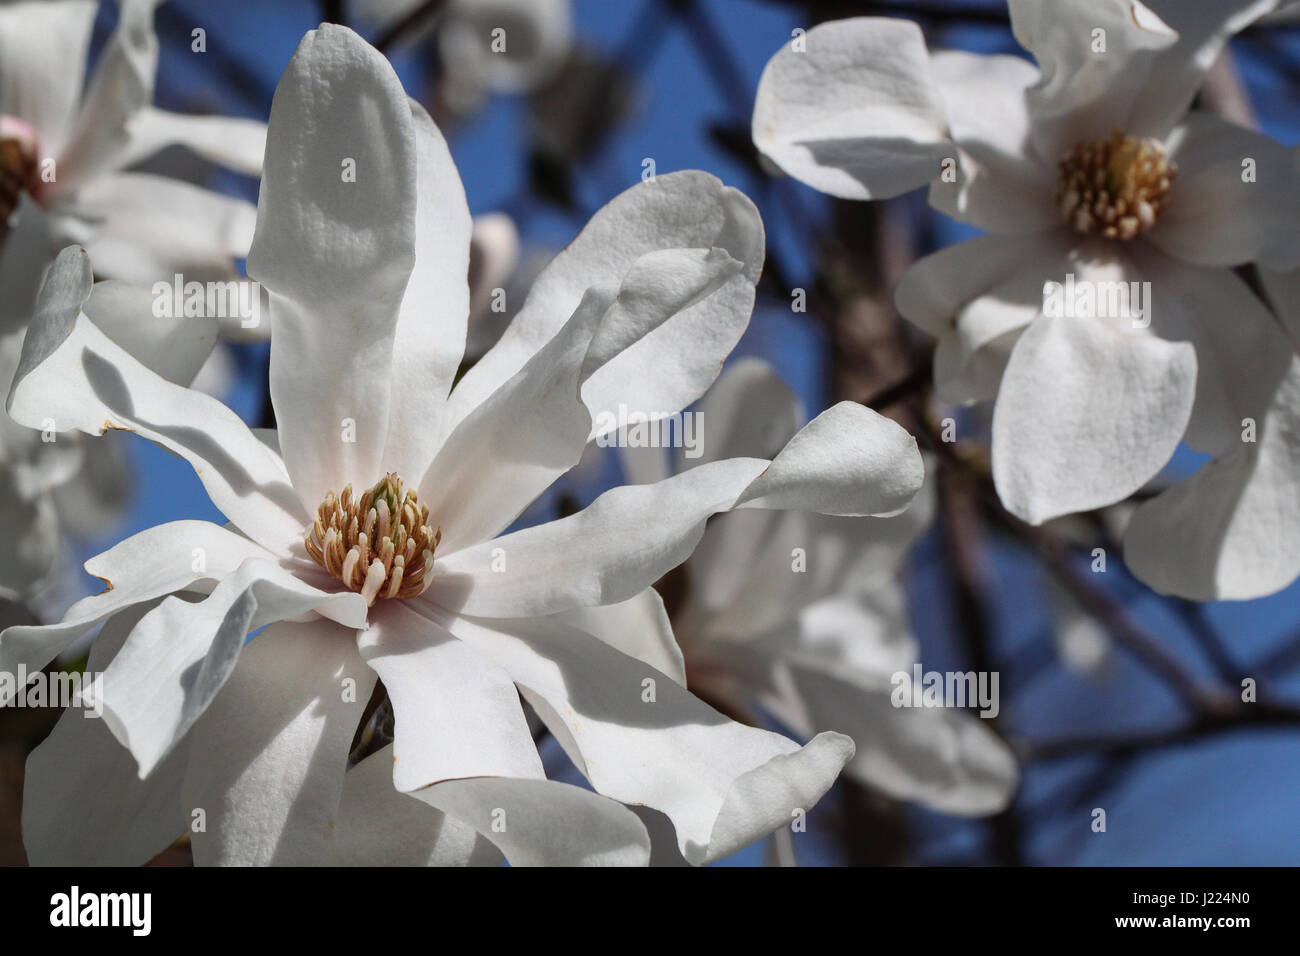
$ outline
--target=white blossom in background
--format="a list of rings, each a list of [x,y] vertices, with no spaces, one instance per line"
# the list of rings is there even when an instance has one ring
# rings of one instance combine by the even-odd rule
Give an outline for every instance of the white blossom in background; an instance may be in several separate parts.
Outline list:
[[[189,278],[233,277],[233,261],[246,255],[256,214],[249,203],[170,178],[131,171],[127,168],[172,144],[180,144],[213,161],[253,176],[260,174],[266,125],[245,119],[174,114],[152,107],[158,45],[151,21],[159,0],[121,0],[119,21],[83,94],[87,50],[98,3],[94,0],[39,0],[0,5],[0,210],[9,230],[0,252],[0,324],[9,331],[26,321],[45,264],[70,241],[85,245],[101,275],[147,284],[183,273]]]
[[[521,252],[519,233],[513,219],[505,213],[493,212],[473,217],[469,266],[470,307],[464,361],[477,361],[500,337],[526,294],[528,286],[518,280],[526,278],[530,281],[535,275],[526,277],[519,275]]]
[[[1275,0],[1188,3],[1118,0],[1011,0],[1014,35],[1036,59],[926,50],[919,28],[906,21],[865,18],[825,24],[808,32],[803,54],[786,45],[768,64],[759,87],[753,123],[754,141],[782,170],[841,198],[882,199],[927,184],[932,206],[989,233],[926,257],[904,275],[895,298],[902,314],[938,338],[934,377],[941,398],[957,403],[996,398],[992,430],[993,476],[1005,507],[1031,524],[1120,501],[1138,490],[1165,465],[1181,440],[1214,459],[1193,476],[1138,508],[1125,537],[1125,558],[1136,574],[1155,589],[1197,599],[1248,598],[1277,591],[1300,572],[1300,362],[1266,307],[1231,269],[1249,261],[1286,270],[1300,261],[1300,180],[1286,148],[1253,131],[1188,107],[1206,72],[1232,34],[1277,5]],[[1145,315],[1132,308],[1080,321],[1045,308],[1045,282],[1066,283],[1067,276],[1095,290],[1115,282],[1150,282]]]
[[[138,282],[171,281],[178,272],[195,279],[234,277],[234,258],[246,255],[255,217],[252,205],[181,181],[125,169],[172,143],[184,144],[205,156],[255,176],[260,172],[265,126],[248,120],[174,115],[151,106],[157,57],[152,0],[123,0],[118,24],[83,95],[87,50],[98,3],[93,0],[51,0],[0,4],[0,337],[0,382],[10,383],[43,271],[56,252],[71,241],[85,244],[103,273]],[[29,600],[45,587],[67,530],[101,530],[122,514],[125,458],[110,442],[92,450],[71,434],[52,440],[52,428],[24,429],[7,420],[0,424],[0,485],[5,487],[4,522],[13,543],[0,560],[0,595]],[[213,347],[213,329],[203,320],[158,320],[147,310],[124,326],[103,325],[119,343],[168,377],[187,385]],[[146,296],[109,286],[98,297],[124,294],[148,306]]]
[[[90,442],[73,433],[57,434],[63,425],[47,416],[25,428],[6,416],[0,419],[0,486],[5,490],[0,509],[0,525],[6,529],[7,545],[0,557],[0,595],[15,601],[29,600],[50,587],[49,575],[58,571],[65,532],[102,532],[122,515],[126,502],[123,485],[128,473],[120,444]],[[150,292],[114,280],[98,284],[84,308],[116,342],[159,374],[176,382],[189,383],[212,351],[217,337],[217,323],[192,318],[158,319],[150,315]],[[11,382],[19,365],[24,332],[16,331],[0,339],[0,381]]]
[[[59,554],[60,538],[58,519],[52,490],[76,473],[81,463],[81,444],[74,441],[47,443],[41,441],[41,433],[16,425],[6,415],[0,422],[0,523],[5,530],[6,546],[0,556],[0,598],[20,602],[40,587]],[[13,333],[0,340],[0,375],[8,382],[17,366],[22,342],[22,333]]]
[[[466,113],[478,108],[487,95],[528,93],[555,76],[568,57],[574,42],[571,0],[446,0],[436,17],[429,20],[427,29],[414,31],[407,43],[433,32],[444,70],[441,90],[448,104],[456,113]],[[360,21],[382,30],[397,23],[420,6],[423,0],[358,0],[352,10]]]
[[[503,533],[532,500],[578,461],[604,411],[619,405],[676,412],[703,394],[747,324],[765,246],[760,219],[746,197],[704,173],[664,174],[613,199],[543,274],[505,336],[454,386],[467,327],[470,219],[459,177],[441,135],[380,55],[345,28],[327,25],[305,36],[275,93],[249,273],[268,289],[272,312],[270,387],[279,432],[255,433],[215,399],[164,381],[108,338],[82,306],[92,287],[86,254],[69,247],[49,271],[7,407],[25,425],[47,416],[88,435],[125,427],[190,461],[229,526],[186,520],[152,527],[86,563],[110,588],[75,605],[60,624],[0,633],[0,668],[41,667],[78,634],[106,620],[91,667],[105,670],[102,723],[69,713],[29,761],[23,833],[32,861],[144,862],[189,828],[197,863],[483,861],[644,863],[649,849],[644,827],[621,803],[646,804],[673,820],[681,853],[694,864],[715,860],[772,831],[818,801],[854,752],[848,737],[823,732],[806,745],[725,719],[657,667],[676,647],[652,582],[689,555],[710,515],[735,508],[792,508],[852,515],[892,513],[908,504],[923,479],[916,443],[899,426],[859,406],[839,404],[811,421],[774,459],[724,458],[652,485],[616,488],[565,520]],[[395,742],[345,773],[351,742],[377,677],[393,703]],[[545,780],[520,695],[546,724],[597,793]],[[340,175],[340,156],[355,160],[355,179]]]
[[[485,92],[504,93],[524,93],[539,86],[555,75],[564,62],[573,44],[572,13],[569,0],[449,0],[443,23],[438,34],[439,49],[450,80],[460,96],[471,102]]]
[[[685,565],[684,596],[672,622],[683,656],[669,673],[729,713],[757,717],[755,704],[805,738],[830,728],[852,736],[857,749],[845,772],[859,782],[900,800],[916,801],[944,813],[984,816],[1005,809],[1019,780],[1016,762],[1009,748],[976,715],[951,708],[894,707],[895,674],[911,676],[918,649],[907,622],[906,597],[897,576],[908,552],[933,519],[933,493],[922,493],[907,511],[894,517],[840,518],[804,511],[738,511],[715,518]],[[662,480],[671,471],[686,473],[724,456],[766,456],[783,446],[803,421],[798,401],[764,361],[743,358],[730,365],[697,408],[705,440],[698,458],[657,448],[626,448],[623,455],[630,475],[641,481]]]

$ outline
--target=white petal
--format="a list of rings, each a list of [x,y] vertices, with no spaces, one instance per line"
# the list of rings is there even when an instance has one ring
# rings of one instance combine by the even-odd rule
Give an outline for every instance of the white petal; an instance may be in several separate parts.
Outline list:
[[[585,359],[598,323],[609,305],[608,296],[591,291],[567,324],[514,375],[457,424],[419,483],[419,498],[430,508],[430,519],[442,529],[441,553],[448,554],[486,539],[502,531],[558,477],[574,466],[581,457],[591,429],[591,417],[579,394]]]
[[[1164,339],[1189,342],[1195,347],[1197,363],[1196,400],[1184,442],[1197,450],[1213,454],[1225,453],[1239,447],[1243,418],[1260,418],[1266,413],[1286,372],[1293,349],[1286,335],[1258,297],[1241,278],[1228,269],[1193,267],[1138,245],[1132,252],[1143,278],[1151,283],[1150,310],[1153,330]]]
[[[298,541],[307,519],[277,456],[256,439],[242,421],[224,405],[203,394],[166,382],[106,337],[79,310],[91,293],[90,265],[84,252],[71,246],[63,251],[47,273],[38,311],[28,332],[6,406],[13,419],[32,428],[45,428],[50,419],[58,431],[73,429],[97,436],[111,427],[133,431],[181,456],[194,466],[214,504],[250,537],[279,551]]]
[[[645,827],[650,839],[651,846],[649,866],[654,867],[672,866],[677,867],[689,867],[689,863],[682,855],[677,844],[676,833],[671,820],[662,813],[644,806],[634,806],[629,808],[633,811]]]
[[[648,588],[628,600],[604,606],[579,608],[553,615],[551,619],[596,637],[627,655],[648,664],[682,684],[686,684],[685,664],[662,600],[654,588]]]
[[[1146,0],[1146,6],[1179,34],[1178,43],[1159,56],[1144,89],[1124,127],[1131,135],[1163,137],[1186,113],[1206,74],[1221,54],[1230,38],[1263,15],[1277,8],[1280,0],[1216,0],[1212,3],[1189,3],[1178,0]]]
[[[170,382],[187,386],[192,382],[215,346],[218,329],[216,321],[197,317],[158,317],[153,312],[154,295],[151,289],[115,280],[95,284],[82,309],[94,325],[143,364]]]
[[[893,420],[852,402],[840,402],[817,416],[793,436],[760,477],[746,489],[741,503],[746,507],[777,509],[788,508],[838,515],[888,515],[898,513],[909,504],[924,480],[924,467],[914,438]]]
[[[1022,273],[1047,271],[1047,261],[1034,255],[1047,242],[1052,242],[1052,252],[1065,248],[1067,239],[1063,230],[1060,236],[1024,236],[1018,237],[984,236],[951,245],[921,259],[905,272],[895,291],[895,302],[901,314],[922,329],[937,337],[948,333],[955,327],[958,312],[984,295],[1007,285]],[[1034,308],[1020,324],[1026,325],[1042,306],[1042,279],[1057,278],[1049,273],[1039,279],[1033,296],[1025,295],[1012,300],[1004,291],[993,292],[994,300],[1023,309]]]
[[[913,665],[919,652],[919,646],[908,626],[908,595],[897,582],[890,580],[856,594],[849,590],[813,601],[800,608],[797,624],[792,632],[771,634],[761,643],[774,647],[803,661],[809,666],[817,666],[835,673],[855,672],[865,675],[889,676]],[[806,733],[818,729],[809,724]]]
[[[144,781],[139,778],[136,762],[100,719],[89,717],[86,709],[69,706],[45,741],[29,756],[26,768],[23,813],[24,842],[31,865],[138,866],[148,862],[188,829],[190,818],[179,796],[190,749],[179,748]],[[111,617],[91,647],[85,673],[102,673],[121,647],[132,627],[156,601],[146,603]]]
[[[960,51],[939,51],[931,56],[932,77],[943,98],[960,161],[954,183],[937,176],[931,184],[929,198],[931,205],[953,218],[995,233],[1019,234],[1051,229],[1062,221],[1055,201],[1056,175],[1054,164],[1037,155],[1031,137],[1031,121],[1024,92],[1038,80],[1038,71],[1020,57],[1001,55],[978,55]]]
[[[511,677],[439,624],[392,600],[373,614],[371,626],[357,637],[361,655],[383,682],[394,708],[395,736],[391,784],[404,793],[450,779],[487,776],[543,777],[542,765]]]
[[[1166,149],[1179,168],[1165,206],[1147,238],[1168,254],[1197,264],[1233,266],[1257,259],[1273,268],[1291,268],[1300,263],[1300,231],[1295,227],[1300,208],[1300,172],[1297,168],[1297,154],[1268,137],[1200,111],[1191,114],[1170,136]]]
[[[325,620],[304,624],[275,623],[258,634],[241,653],[238,666],[190,736],[191,757],[182,794],[184,807],[205,810],[206,830],[191,835],[197,865],[318,865],[331,861],[349,748],[374,684],[374,676],[357,655],[352,631]],[[364,862],[385,864],[385,859],[370,857]]]
[[[1040,67],[1041,81],[1027,93],[1034,140],[1040,155],[1051,164],[1078,142],[1109,136],[1138,102],[1162,52],[1174,46],[1178,35],[1140,2],[1126,0],[1010,0],[1010,11],[1016,38],[1034,55]]]
[[[478,542],[502,531],[552,482],[579,461],[589,434],[599,436],[615,430],[627,412],[626,382],[651,382],[640,390],[644,419],[656,420],[675,411],[679,396],[693,393],[696,383],[715,375],[715,354],[731,350],[734,340],[701,349],[694,326],[685,326],[691,304],[703,300],[740,271],[742,265],[721,250],[671,250],[649,253],[633,263],[612,301],[605,287],[591,287],[571,319],[509,380],[460,421],[421,482],[421,496],[442,525],[444,554]],[[619,396],[618,408],[604,404]],[[580,387],[585,404],[575,400]]]
[[[943,159],[956,155],[947,135],[943,101],[930,79],[930,66],[922,32],[916,24],[899,19],[859,18],[822,23],[783,46],[769,61],[759,81],[751,133],[756,147],[788,174],[821,191],[845,199],[888,199],[923,185],[939,175]]]
[[[1048,280],[1061,281],[1069,269],[1067,256],[1078,238],[1064,228],[1048,234],[1025,236],[984,236],[952,245],[918,261],[904,274],[895,290],[895,300],[901,314],[939,339],[934,370],[937,391],[946,402],[961,404],[993,397],[1015,341],[1042,308],[1044,283]]]
[[[472,225],[462,183],[442,135],[423,108],[413,100],[410,104],[417,160],[414,235],[414,264],[403,296],[394,338],[390,386],[391,398],[382,472],[394,471],[415,483],[428,467],[441,439],[445,404],[464,352],[470,303],[469,260]]]
[[[512,866],[644,866],[649,862],[650,844],[645,828],[631,811],[612,800],[571,785],[543,779],[487,777],[447,781],[412,794],[473,828],[502,851]]]
[[[739,677],[774,716],[804,736],[832,728],[853,737],[857,750],[845,773],[896,798],[918,801],[943,812],[978,815],[996,812],[1007,804],[1017,783],[1016,763],[1009,749],[975,717],[956,711],[898,708],[891,697],[898,674],[910,675],[918,648],[907,623],[906,594],[894,580],[877,576],[873,584],[848,577],[831,596],[803,605],[796,621],[756,640],[711,643],[710,652],[719,665]],[[823,520],[824,525],[879,525],[900,522],[896,520]],[[810,564],[829,555],[826,549],[811,549]],[[903,555],[894,553],[895,566]]]
[[[1256,422],[1256,441],[1242,445],[1203,466],[1196,474],[1136,509],[1124,537],[1124,560],[1141,580],[1160,592],[1178,595],[1193,600],[1250,599],[1270,594],[1286,586],[1300,574],[1300,531],[1297,527],[1296,501],[1300,498],[1300,360],[1292,355],[1287,373],[1268,412]]]
[[[576,515],[512,533],[456,553],[441,560],[428,595],[436,604],[469,614],[514,617],[548,613],[617,602],[632,597],[689,556],[710,516],[739,506],[820,509],[842,514],[894,513],[906,505],[920,485],[924,471],[913,439],[899,426],[860,406],[841,402],[806,426],[772,462],[756,459],[731,459],[705,464],[655,484],[614,488]]]
[[[744,490],[769,464],[759,459],[735,459],[699,467],[652,485],[618,487],[602,494],[587,508],[567,518],[515,532],[440,559],[427,597],[441,606],[476,614],[525,616],[617,602],[631,597],[690,555],[709,515],[734,507]]]
[[[451,619],[449,628],[470,646],[506,670],[598,792],[623,802],[649,805],[673,818],[683,856],[697,864],[721,858],[790,821],[795,810],[808,810],[825,792],[853,751],[850,741],[836,734],[821,735],[804,748],[779,735],[737,724],[713,710],[666,675],[582,632],[553,622]],[[653,682],[654,700],[644,698],[646,679]]]
[[[850,736],[856,744],[855,756],[846,768],[846,774],[897,799],[919,802],[936,811],[966,816],[984,816],[1005,809],[1016,789],[1019,774],[1013,752],[977,716],[955,709],[897,708],[891,699],[892,685],[889,677],[841,669],[832,670],[807,661],[791,660],[780,665],[798,701],[785,707],[802,711],[809,730],[833,727]]]
[[[630,408],[656,420],[679,411],[688,395],[692,400],[717,374],[718,357],[729,354],[745,329],[744,313],[736,311],[727,316],[733,321],[711,325],[701,322],[691,308],[719,294],[748,298],[752,291],[742,263],[720,248],[666,250],[649,253],[637,260],[629,270],[593,341],[586,365],[591,374],[582,385],[582,395],[594,418],[592,437],[615,430],[619,407]]]
[[[131,118],[128,124],[129,141],[125,153],[118,158],[117,165],[122,167],[147,158],[167,146],[183,145],[209,161],[253,177],[261,176],[266,139],[266,124],[250,119],[221,116],[201,116],[175,113],[147,106]]]
[[[116,166],[129,143],[128,122],[152,102],[158,57],[158,42],[152,20],[158,0],[122,0],[118,20],[87,87],[75,128],[60,155],[55,191],[66,192]]]
[[[250,203],[170,178],[142,173],[112,173],[99,177],[78,191],[76,209],[97,224],[85,244],[98,275],[144,284],[173,280],[178,273],[188,280],[229,279],[235,276],[234,261],[247,255],[252,238],[256,212]]]
[[[1120,330],[1098,318],[1053,318],[1040,315],[1023,334],[1012,353],[998,395],[993,422],[993,475],[1002,503],[1013,513],[1034,525],[1064,514],[1093,509],[1122,500],[1156,474],[1169,460],[1187,426],[1195,394],[1196,362],[1193,346]]]
[[[704,430],[697,457],[692,457],[685,448],[678,452],[676,464],[678,470],[707,462],[736,457],[773,458],[798,430],[803,421],[803,411],[798,400],[767,362],[757,358],[745,357],[729,363],[699,404],[697,411]]]
[[[98,4],[92,0],[44,2],[12,3],[0,6],[0,115],[21,119],[34,128],[39,137],[39,150],[42,157],[58,156],[76,114],[76,107],[80,97],[89,42]]]
[[[231,675],[247,635],[268,624],[293,619],[312,610],[352,628],[365,626],[365,600],[355,592],[326,593],[313,588],[263,558],[250,558],[222,580],[208,597],[195,604],[171,597],[141,620],[104,676],[104,719],[114,734],[135,756],[142,777],[148,775],[206,710]]]
[[[807,570],[797,572],[796,549],[806,552],[811,542],[811,513],[743,510],[713,518],[684,566],[689,578],[685,604],[677,618],[692,663],[699,652],[698,640],[722,636],[744,639],[793,620],[812,586]]]
[[[700,544],[686,564],[691,581],[683,618],[711,637],[749,639],[794,622],[808,604],[834,594],[865,594],[895,573],[918,537],[928,528],[934,513],[933,482],[928,482],[903,514],[884,518],[846,518],[801,512],[773,514],[741,511],[711,521]],[[796,569],[793,557],[796,548],[801,550],[805,561]]]
[[[106,581],[107,590],[74,603],[59,623],[42,626],[13,626],[0,633],[0,671],[14,673],[21,663],[31,673],[45,666],[75,640],[99,622],[121,610],[231,572],[247,557],[270,556],[258,545],[207,521],[180,521],[160,525],[133,536],[86,562],[87,572]],[[196,572],[196,549],[206,562]]]
[[[584,390],[584,399],[593,411],[625,403],[634,410],[674,413],[699,397],[713,381],[730,349],[748,323],[764,252],[764,234],[756,208],[744,195],[705,172],[689,171],[661,175],[632,187],[600,209],[579,235],[535,280],[525,303],[497,344],[459,382],[451,395],[451,422],[463,417],[524,365],[568,320],[590,287],[620,287],[636,262],[647,254],[676,249],[718,249],[745,266],[742,273],[721,284],[714,292],[661,325],[656,348],[619,354],[605,366],[611,393]],[[638,377],[653,359],[651,353],[662,346],[666,365],[686,355],[685,339],[695,343],[689,366],[697,371],[683,380],[671,379],[680,389],[667,397],[660,382]],[[706,359],[713,362],[703,375]],[[675,330],[692,330],[688,337]]]
[[[662,480],[672,474],[672,463],[669,457],[670,450],[659,446],[643,445],[631,446],[624,441],[616,447],[625,482],[631,484],[647,484]],[[599,444],[588,446],[592,448],[599,448]],[[703,442],[700,447],[705,447]]]
[[[304,37],[276,91],[268,130],[267,161],[259,198],[257,229],[247,263],[249,275],[263,283],[270,295],[274,339],[271,351],[270,386],[285,463],[304,507],[315,508],[329,491],[339,492],[350,481],[363,488],[378,480],[389,412],[388,381],[399,309],[415,259],[417,156],[410,105],[390,64],[349,29],[324,24]],[[352,161],[356,181],[350,181],[348,161]]]
[[[392,772],[393,754],[391,745],[367,757],[347,772],[335,825],[331,865],[384,866],[499,866],[503,855],[471,827],[394,788]]]
[[[843,592],[862,594],[891,578],[902,565],[915,543],[931,526],[937,508],[935,482],[928,479],[907,509],[899,515],[879,518],[842,518],[831,516],[809,516],[812,527],[814,558],[809,570],[817,596]]]
[[[69,482],[87,466],[86,443],[77,435],[65,436],[64,440],[42,440],[52,437],[21,425],[6,416],[0,416],[0,458],[9,488],[6,493],[9,497],[11,506],[18,508]],[[20,362],[24,333],[19,331],[0,340],[0,381],[12,381]]]

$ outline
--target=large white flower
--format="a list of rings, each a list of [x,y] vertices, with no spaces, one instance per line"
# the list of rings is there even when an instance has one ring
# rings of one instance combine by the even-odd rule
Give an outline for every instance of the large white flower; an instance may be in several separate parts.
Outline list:
[[[822,25],[806,34],[806,53],[786,47],[770,61],[760,84],[753,125],[755,143],[788,173],[843,198],[885,198],[929,182],[931,205],[989,234],[945,249],[915,264],[896,289],[899,311],[938,338],[934,377],[941,397],[959,403],[996,397],[992,439],[994,479],[1005,506],[1032,523],[1117,502],[1136,491],[1165,465],[1180,440],[1215,459],[1195,476],[1139,507],[1125,537],[1125,555],[1134,571],[1156,589],[1201,599],[1258,597],[1282,587],[1300,573],[1300,542],[1294,505],[1300,490],[1300,363],[1272,315],[1230,267],[1249,262],[1290,269],[1300,258],[1300,178],[1287,150],[1268,138],[1188,107],[1205,73],[1232,34],[1276,5],[1276,0],[1141,4],[1127,0],[1011,0],[1014,34],[1037,61],[927,49],[916,25],[896,20],[860,19]],[[1097,295],[1086,320],[1058,315],[1044,284]],[[1149,282],[1148,328],[1110,297],[1120,282]]]
[[[65,249],[46,281],[8,404],[22,424],[46,417],[86,433],[126,427],[189,460],[230,526],[188,521],[153,527],[86,564],[112,587],[72,608],[61,624],[0,634],[0,668],[39,667],[93,623],[135,612],[104,675],[105,723],[131,756],[95,758],[139,766],[87,791],[55,769],[93,734],[74,719],[33,758],[27,840],[32,858],[59,859],[114,800],[169,809],[118,829],[111,856],[139,860],[158,850],[196,807],[206,810],[206,832],[192,834],[199,863],[338,859],[351,822],[347,752],[377,676],[396,715],[389,803],[410,811],[409,793],[494,842],[513,862],[645,860],[645,829],[619,802],[650,805],[674,821],[681,851],[693,863],[716,859],[785,823],[820,798],[854,750],[848,737],[822,733],[806,746],[726,720],[656,668],[675,647],[652,582],[688,555],[710,515],[736,507],[799,507],[846,515],[896,512],[916,493],[922,473],[914,441],[893,423],[853,405],[836,406],[807,426],[776,459],[727,458],[652,485],[611,489],[577,515],[503,534],[533,498],[579,460],[600,411],[623,406],[674,413],[705,391],[747,323],[764,249],[761,224],[750,201],[705,173],[675,173],[635,187],[606,206],[540,277],[503,339],[452,388],[466,333],[470,220],[461,183],[441,135],[383,58],[347,29],[327,25],[305,36],[275,94],[250,272],[268,288],[272,311],[270,386],[279,432],[256,435],[215,399],[165,382],[110,341],[80,309],[91,285],[85,253]],[[601,796],[546,781],[519,697],[527,700]],[[475,841],[455,841],[454,860],[480,849]]]
[[[266,126],[246,119],[176,115],[152,107],[158,46],[151,19],[160,0],[121,0],[119,21],[83,94],[82,90],[88,45],[98,3],[94,0],[35,0],[0,5],[0,218],[9,230],[0,250],[0,330],[11,330],[27,319],[44,266],[69,241],[84,244],[102,274],[140,283],[172,278],[177,272],[198,280],[231,273],[233,260],[246,255],[255,218],[252,205],[175,179],[125,170],[168,145],[180,143],[209,159],[253,176],[260,173]]]
[[[917,653],[897,572],[909,550],[933,518],[932,496],[921,495],[902,516],[845,519],[804,511],[739,511],[715,518],[685,565],[682,604],[672,617],[690,688],[734,713],[751,713],[755,702],[805,738],[831,728],[850,735],[857,751],[845,771],[862,783],[899,799],[917,801],[943,812],[968,815],[992,814],[1006,807],[1018,780],[1016,762],[1008,747],[977,718],[957,710],[897,708],[892,702],[897,674],[911,675]],[[791,392],[762,360],[742,359],[729,366],[697,408],[707,440],[698,458],[676,453],[671,459],[658,448],[628,448],[624,454],[631,474],[641,481],[663,480],[670,467],[683,473],[724,456],[768,456],[782,447],[801,424],[802,410]]]

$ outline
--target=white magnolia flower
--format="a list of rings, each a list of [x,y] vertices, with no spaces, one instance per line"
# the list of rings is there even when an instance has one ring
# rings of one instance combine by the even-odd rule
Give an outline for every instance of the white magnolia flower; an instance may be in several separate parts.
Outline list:
[[[1137,574],[1155,589],[1200,599],[1253,597],[1275,591],[1300,574],[1300,532],[1295,506],[1300,483],[1300,364],[1274,318],[1230,267],[1251,261],[1288,269],[1300,259],[1300,178],[1287,150],[1264,136],[1188,107],[1205,73],[1232,34],[1277,4],[1275,0],[1142,4],[1125,0],[1011,0],[1014,35],[1037,61],[945,51],[928,53],[916,25],[897,20],[859,19],[821,25],[806,35],[806,53],[786,47],[769,62],[760,84],[753,124],[756,145],[786,172],[842,198],[882,199],[930,182],[930,204],[989,233],[926,257],[905,275],[895,295],[901,313],[939,338],[934,377],[941,397],[958,403],[997,397],[992,432],[994,479],[1005,506],[1032,524],[1123,500],[1159,472],[1181,440],[1215,459],[1194,476],[1139,507],[1126,534],[1124,556]]]
[[[103,272],[138,282],[233,275],[233,258],[246,255],[255,217],[253,205],[173,179],[123,169],[175,142],[252,175],[260,172],[265,126],[248,120],[174,115],[151,107],[158,45],[152,27],[154,0],[124,0],[119,23],[83,96],[84,65],[98,3],[93,0],[47,0],[0,4],[0,337],[0,382],[10,383],[44,268],[59,248],[73,241],[84,243]],[[54,564],[66,529],[106,523],[121,513],[122,498],[102,493],[124,463],[107,444],[93,452],[69,435],[57,443],[6,421],[0,425],[0,484],[5,490],[5,527],[12,530],[14,544],[0,561],[0,594],[30,598]],[[213,347],[208,323],[190,319],[185,327],[166,321],[152,322],[150,312],[120,328],[105,327],[125,348],[173,380],[187,385]],[[136,295],[105,286],[97,296]]]
[[[845,771],[860,782],[899,799],[917,801],[942,812],[975,816],[998,812],[1008,804],[1019,777],[1011,750],[977,716],[947,708],[911,709],[893,705],[897,674],[911,676],[918,649],[908,627],[904,593],[895,575],[912,546],[934,517],[932,496],[922,494],[902,516],[842,519],[806,511],[737,511],[714,519],[685,565],[684,598],[673,620],[689,687],[733,713],[752,713],[754,702],[805,738],[831,728],[853,737],[857,751]],[[764,361],[744,358],[729,366],[697,408],[707,440],[698,458],[674,452],[672,469],[685,474],[723,456],[768,456],[785,444],[802,422],[802,412],[794,396]],[[661,448],[625,450],[629,473],[638,481],[662,481],[671,464]]]
[[[506,335],[452,388],[466,333],[470,214],[444,139],[383,58],[347,29],[326,25],[304,38],[275,94],[250,272],[269,290],[273,328],[269,380],[279,433],[255,434],[211,397],[167,383],[115,345],[80,308],[91,284],[85,254],[65,249],[48,276],[7,407],[24,425],[46,416],[81,432],[125,427],[189,460],[230,526],[183,520],[146,530],[86,564],[110,589],[73,607],[60,625],[0,633],[0,668],[41,667],[78,633],[107,618],[116,636],[104,652],[104,724],[131,755],[117,754],[108,735],[73,714],[31,760],[25,834],[33,860],[63,859],[75,849],[126,862],[146,859],[184,829],[195,807],[206,811],[206,831],[191,834],[198,863],[352,860],[355,840],[377,841],[371,861],[465,862],[485,852],[475,831],[515,862],[644,862],[649,845],[640,821],[616,801],[652,806],[674,821],[681,852],[693,863],[712,861],[783,825],[822,796],[854,750],[848,737],[823,733],[805,745],[724,719],[661,671],[677,652],[652,582],[688,555],[710,515],[736,507],[795,507],[849,515],[893,512],[909,502],[922,478],[915,443],[900,427],[860,407],[837,405],[809,424],[774,460],[726,458],[650,486],[615,488],[567,519],[503,534],[530,501],[579,460],[600,411],[623,405],[674,413],[704,392],[747,323],[764,249],[758,213],[744,196],[703,173],[665,174],[614,199],[543,273]],[[378,677],[396,715],[393,752],[343,774],[360,711]],[[537,712],[599,794],[545,781],[519,695]],[[404,819],[421,809],[406,793],[426,803],[425,842],[378,835],[369,802]],[[115,805],[135,808],[101,842]],[[68,762],[95,776],[73,780]]]
[[[160,0],[121,0],[119,21],[83,94],[85,59],[98,3],[94,0],[35,0],[0,4],[0,218],[9,228],[0,250],[0,330],[11,331],[27,319],[45,264],[70,241],[85,245],[102,274],[144,284],[180,273],[197,280],[232,275],[233,260],[246,255],[255,217],[251,204],[174,179],[125,169],[171,144],[183,144],[206,158],[251,175],[260,173],[266,126],[244,119],[176,115],[152,107],[158,46],[151,19]]]

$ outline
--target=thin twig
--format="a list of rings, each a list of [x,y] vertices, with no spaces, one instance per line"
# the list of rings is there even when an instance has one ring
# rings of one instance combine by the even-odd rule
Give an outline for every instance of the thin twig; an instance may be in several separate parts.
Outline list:
[[[387,53],[391,47],[408,34],[413,32],[442,7],[446,0],[426,0],[418,6],[384,29],[374,41],[373,46],[380,51]]]

